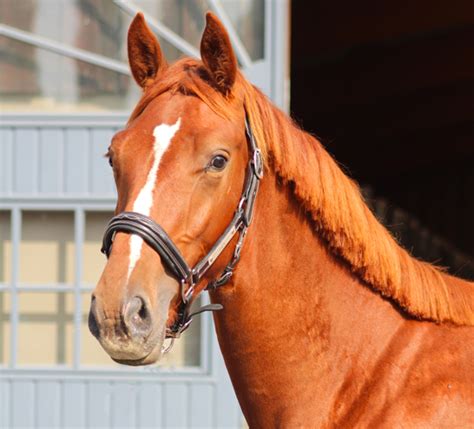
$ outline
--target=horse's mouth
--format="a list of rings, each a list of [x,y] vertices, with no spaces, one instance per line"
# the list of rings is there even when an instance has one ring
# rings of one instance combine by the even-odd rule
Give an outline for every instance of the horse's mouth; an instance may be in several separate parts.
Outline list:
[[[160,360],[163,354],[163,348],[162,341],[158,341],[154,348],[147,354],[142,357],[136,359],[124,358],[114,358],[113,356],[109,356],[116,362],[123,365],[134,366],[141,366],[150,365],[155,363]]]
[[[165,330],[163,329],[161,333],[152,335],[140,343],[138,343],[128,340],[121,342],[110,341],[106,336],[100,336],[99,339],[100,344],[113,361],[123,365],[134,366],[139,366],[150,365],[160,360],[165,350],[164,346],[165,338]]]
[[[112,357],[113,360],[118,363],[122,365],[135,366],[143,366],[150,365],[157,362],[160,358],[160,354],[159,356],[151,356],[155,354],[153,352],[148,355],[142,358],[136,359],[130,360],[132,359],[116,359]]]

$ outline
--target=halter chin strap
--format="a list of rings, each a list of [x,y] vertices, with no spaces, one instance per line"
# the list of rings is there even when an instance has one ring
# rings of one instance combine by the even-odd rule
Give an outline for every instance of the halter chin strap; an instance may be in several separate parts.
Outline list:
[[[194,315],[207,311],[219,310],[223,308],[221,304],[211,304],[200,308],[195,313],[190,313],[195,287],[234,237],[240,234],[231,260],[227,265],[221,275],[207,285],[205,289],[215,289],[227,283],[231,277],[234,269],[240,258],[240,253],[247,230],[252,220],[254,205],[260,180],[263,176],[263,162],[260,150],[258,149],[246,114],[245,122],[246,134],[249,147],[249,156],[244,187],[242,195],[232,220],[207,254],[192,269],[187,263],[179,250],[165,230],[148,216],[135,212],[122,212],[111,219],[104,234],[101,252],[108,257],[111,251],[114,238],[117,232],[123,232],[140,236],[149,246],[159,254],[167,272],[175,278],[180,284],[181,301],[178,311],[178,316],[174,325],[167,329],[166,337],[171,339],[178,338],[182,332],[188,328]]]

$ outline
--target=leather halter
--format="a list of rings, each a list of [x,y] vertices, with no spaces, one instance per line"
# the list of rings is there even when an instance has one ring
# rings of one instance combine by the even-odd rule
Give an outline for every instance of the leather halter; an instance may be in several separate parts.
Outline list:
[[[242,245],[248,228],[252,219],[253,211],[260,180],[263,176],[263,162],[260,150],[258,148],[246,113],[245,122],[246,135],[249,147],[249,156],[244,187],[239,203],[232,219],[228,226],[209,251],[194,267],[190,267],[173,241],[162,227],[155,222],[149,217],[140,213],[127,211],[114,216],[109,223],[104,234],[101,252],[109,257],[116,232],[123,232],[140,236],[149,246],[159,254],[167,272],[173,276],[180,284],[181,302],[179,306],[177,321],[166,331],[166,338],[178,338],[182,332],[188,328],[194,315],[207,311],[219,310],[223,308],[221,304],[211,304],[200,308],[195,313],[190,313],[190,309],[194,296],[195,287],[234,237],[240,234],[231,260],[227,265],[221,275],[207,285],[205,289],[215,289],[228,282],[239,259]]]

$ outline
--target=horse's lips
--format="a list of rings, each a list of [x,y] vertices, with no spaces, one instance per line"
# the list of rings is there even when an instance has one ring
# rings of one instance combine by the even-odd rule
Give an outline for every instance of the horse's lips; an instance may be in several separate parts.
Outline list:
[[[155,349],[149,354],[142,358],[134,360],[123,360],[111,358],[118,363],[123,365],[134,366],[141,366],[150,365],[158,361],[162,355],[161,350],[161,346],[159,347],[155,347]]]
[[[147,354],[140,358],[136,359],[118,359],[111,357],[114,361],[118,363],[123,365],[136,366],[149,365],[155,363],[160,360],[163,354],[163,345],[165,338],[165,330],[159,337],[155,345],[151,351]]]
[[[155,311],[155,327],[142,344],[143,352],[142,357],[135,359],[131,359],[127,357],[123,358],[110,356],[116,362],[125,365],[135,366],[148,365],[155,363],[161,359],[164,353],[164,344],[166,337],[166,322],[171,300],[177,292],[176,280],[168,275],[164,275],[159,282],[159,288],[161,292],[158,298],[158,302]]]

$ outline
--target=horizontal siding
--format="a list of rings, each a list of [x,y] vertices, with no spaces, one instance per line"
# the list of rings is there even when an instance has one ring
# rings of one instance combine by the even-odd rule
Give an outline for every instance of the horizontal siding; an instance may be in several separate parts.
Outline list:
[[[45,381],[36,384],[36,419],[35,419],[37,427],[44,428],[61,428],[61,411],[60,407],[61,399],[61,383],[57,381]]]
[[[9,400],[11,407],[10,425],[7,427],[16,428],[28,428],[36,426],[35,412],[36,410],[35,397],[35,382],[31,380],[18,380],[11,383],[11,397]]]
[[[138,393],[137,412],[137,427],[141,429],[154,428],[163,427],[163,417],[164,411],[162,406],[163,402],[163,385],[155,383],[148,383],[141,386]]]
[[[214,400],[215,390],[214,386],[207,384],[193,384],[189,386],[190,402],[188,407],[190,416],[189,427],[194,428],[201,428],[214,427],[215,423],[214,414],[213,410],[215,409],[214,404]]]
[[[0,429],[17,427],[28,428],[123,428],[127,427],[142,428],[242,428],[242,415],[221,354],[215,336],[208,335],[209,365],[206,370],[193,374],[162,373],[158,379],[153,372],[144,377],[121,377],[117,374],[109,374],[104,371],[78,371],[28,370],[1,368],[0,373]],[[213,331],[213,325],[208,325],[209,335]],[[145,375],[142,371],[138,371],[138,375]]]
[[[12,167],[13,153],[13,129],[9,128],[0,128],[0,195],[5,195],[12,191],[12,183],[13,171]]]
[[[13,186],[12,193],[25,194],[36,194],[38,189],[38,180],[39,162],[38,149],[39,133],[37,129],[29,128],[19,129],[14,129],[13,136],[13,157],[12,161],[13,169]],[[45,165],[40,168],[49,168],[49,165]]]
[[[8,428],[11,426],[10,422],[11,420],[10,415],[11,405],[10,407],[11,399],[11,382],[7,380],[0,380],[0,428]]]
[[[115,198],[115,192],[112,172],[104,156],[112,137],[119,127],[66,127],[46,125],[42,126],[22,126],[10,127],[0,124],[0,197],[19,198],[29,197],[34,198],[76,197],[87,198]]]
[[[63,190],[63,181],[62,181],[64,165],[63,158],[63,133],[61,129],[55,128],[38,129],[39,137],[39,166],[48,166],[48,168],[39,168],[39,189],[40,193],[51,194],[60,194]]]
[[[163,408],[166,411],[163,416],[164,417],[163,426],[169,428],[176,427],[180,428],[188,427],[189,419],[188,411],[189,405],[189,385],[186,383],[167,383],[164,385]]]
[[[87,382],[87,398],[86,400],[87,404],[87,427],[108,428],[111,424],[111,400],[112,392],[110,382],[101,381],[99,382]]]
[[[137,396],[140,385],[132,382],[118,382],[112,384],[111,389],[112,396],[111,404],[112,428],[130,428],[136,426],[136,410]]]
[[[90,134],[88,129],[80,128],[70,128],[65,131],[64,148],[64,177],[65,193],[75,195],[83,195],[87,193],[88,189],[88,182],[91,166],[88,162],[89,156],[89,142]]]
[[[0,380],[0,428],[132,428],[242,428],[239,408],[230,386],[219,388],[220,382],[212,381],[150,383],[146,382],[136,382],[57,380],[34,379],[22,380]]]
[[[59,405],[61,409],[61,428],[81,428],[86,427],[87,416],[86,403],[86,383],[79,381],[63,381],[61,401]]]

